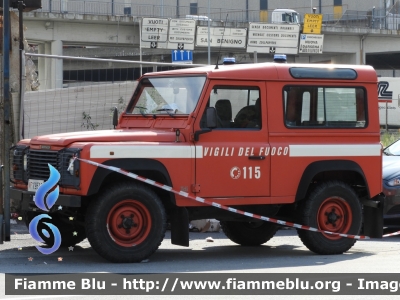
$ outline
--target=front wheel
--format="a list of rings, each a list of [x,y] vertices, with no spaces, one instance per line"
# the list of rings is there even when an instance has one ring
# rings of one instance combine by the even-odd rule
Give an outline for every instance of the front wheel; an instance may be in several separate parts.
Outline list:
[[[352,188],[343,182],[337,181],[328,181],[320,185],[310,194],[309,198],[303,201],[298,209],[300,224],[310,226],[325,231],[356,235],[360,233],[362,222],[362,210],[360,202],[356,194]],[[318,254],[340,254],[347,251],[355,244],[356,240],[326,233],[319,233],[301,229],[297,229],[300,238],[305,246],[310,250]]]
[[[148,257],[156,251],[161,243],[164,237],[166,229],[166,215],[165,210],[158,196],[149,188],[139,183],[131,182],[125,182],[116,184],[101,191],[97,199],[93,199],[87,211],[86,220],[86,226],[88,239],[92,247],[99,255],[112,262],[124,263],[131,262],[139,262]]]

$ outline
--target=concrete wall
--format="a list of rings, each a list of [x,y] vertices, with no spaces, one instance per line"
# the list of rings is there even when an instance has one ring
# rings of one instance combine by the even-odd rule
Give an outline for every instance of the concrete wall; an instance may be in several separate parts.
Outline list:
[[[121,109],[127,105],[137,83],[135,82],[128,82],[124,83],[106,84],[39,91],[29,92],[25,93],[24,112],[25,138],[31,138],[35,136],[63,132],[67,132],[87,130],[91,130],[90,123],[98,130],[112,128],[111,108],[115,106]],[[91,117],[90,122],[83,120],[83,111]]]
[[[85,6],[81,3],[87,2],[86,6],[87,8],[96,6],[96,2],[105,3],[114,3],[114,14],[123,14],[123,7],[130,7],[134,15],[142,16],[156,12],[161,16],[162,14],[175,13],[179,2],[178,12],[182,18],[189,13],[189,8],[191,3],[196,3],[199,11],[198,14],[206,15],[208,8],[208,0],[113,0],[82,1],[74,0],[42,0],[43,11],[49,11],[51,7],[53,11],[62,10],[66,12]],[[334,14],[333,0],[321,0],[321,8],[319,0],[268,0],[268,10],[272,10],[278,8],[289,8],[294,9],[302,14],[311,12],[311,7],[317,7],[317,13],[330,14]],[[260,0],[213,0],[209,2],[212,14],[220,10],[246,10],[246,2],[250,11],[258,12],[260,8]],[[347,10],[369,11],[375,6],[376,9],[383,8],[385,2],[389,8],[395,3],[394,0],[365,0],[342,0],[342,7],[343,13]],[[106,6],[97,4],[99,11],[103,11]],[[135,13],[139,10],[142,15]],[[163,3],[163,9],[160,8]],[[110,12],[113,9],[109,8]]]
[[[318,13],[333,13],[333,0],[321,0],[321,12],[319,10],[319,0],[268,0],[268,9],[271,10],[278,8],[288,8],[295,9],[302,13],[309,13],[311,10],[311,6],[316,7]],[[162,2],[165,7],[176,7],[178,1],[180,7],[189,7],[191,3],[196,3],[199,8],[208,8],[208,0],[136,0],[132,1],[128,0],[115,0],[114,3],[128,3],[133,6],[138,5],[145,5],[160,6]],[[374,5],[377,8],[382,8],[384,5],[384,0],[342,0],[343,11],[348,10],[346,9],[364,11],[371,10]],[[210,9],[246,9],[246,0],[212,0],[210,3]],[[247,0],[248,2],[249,10],[260,10],[260,0]],[[391,7],[395,1],[391,0],[385,0]],[[110,0],[98,0],[98,2],[110,2]],[[71,3],[74,0],[70,0]]]

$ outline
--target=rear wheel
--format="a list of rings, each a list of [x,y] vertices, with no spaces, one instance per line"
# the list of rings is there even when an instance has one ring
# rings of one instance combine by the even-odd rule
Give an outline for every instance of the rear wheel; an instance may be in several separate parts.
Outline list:
[[[250,222],[245,222],[225,221],[221,223],[221,227],[226,236],[232,241],[240,245],[247,246],[258,246],[265,243],[273,237],[278,229],[277,225],[272,223],[260,221]]]
[[[130,182],[116,184],[102,190],[96,200],[94,198],[88,209],[86,217],[86,224],[88,240],[95,251],[107,260],[114,262],[139,262],[148,257],[156,251],[161,243],[164,237],[166,229],[166,215],[165,210],[158,196],[149,188],[138,183]]]
[[[311,194],[298,208],[299,218],[299,223],[326,231],[340,233],[357,235],[360,232],[362,223],[362,208],[359,200],[353,189],[345,183],[337,181],[329,181],[317,187]],[[356,240],[326,233],[318,233],[301,229],[297,229],[300,238],[305,246],[310,250],[318,254],[340,254],[347,251],[355,244]]]

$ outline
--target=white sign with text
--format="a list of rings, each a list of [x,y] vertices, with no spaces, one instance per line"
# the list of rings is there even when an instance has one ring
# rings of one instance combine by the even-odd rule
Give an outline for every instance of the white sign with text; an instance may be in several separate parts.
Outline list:
[[[214,27],[210,27],[210,47],[235,48],[246,48],[246,42],[247,28],[234,28]],[[208,27],[198,26],[197,25],[196,46],[203,47],[208,47]]]

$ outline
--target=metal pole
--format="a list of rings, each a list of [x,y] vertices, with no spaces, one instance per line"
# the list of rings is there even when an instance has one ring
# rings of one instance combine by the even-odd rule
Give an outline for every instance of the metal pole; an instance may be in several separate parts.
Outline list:
[[[0,244],[3,244],[5,234],[5,223],[3,219],[3,205],[0,205],[0,239]],[[3,193],[3,175],[2,177],[3,171],[3,165],[0,165],[0,204],[1,204],[3,198],[4,200]]]
[[[10,108],[11,110],[10,99],[10,86],[9,82],[10,78],[10,41],[11,37],[10,18],[10,5],[9,0],[3,0],[3,68],[4,80],[3,84],[4,116],[4,122],[3,126],[4,134],[3,148],[4,154],[4,196],[2,200],[4,207],[4,234],[3,241],[10,241],[10,168],[9,153],[11,134],[11,125],[12,127]]]
[[[210,45],[210,0],[208,0],[208,65],[212,64],[211,63]]]
[[[249,22],[249,4],[248,0],[246,0],[246,22]]]
[[[26,77],[25,66],[24,44],[23,42],[24,38],[23,33],[23,10],[25,6],[24,2],[19,0],[18,4],[19,16],[19,37],[20,41],[19,45],[20,55],[20,94],[19,113],[20,111],[19,118],[20,118],[19,123],[19,139],[24,139],[24,103],[25,81]]]
[[[140,62],[142,62],[142,32],[141,34],[142,28],[142,23],[141,25],[142,19],[139,19],[139,41],[140,57]],[[140,78],[142,75],[142,64],[140,64]]]
[[[388,131],[388,103],[386,100],[386,116],[385,120],[386,118],[385,123],[385,128],[387,133]]]
[[[128,61],[124,60],[108,59],[100,59],[96,58],[80,57],[65,56],[55,55],[51,55],[41,54],[29,53],[24,55],[27,55],[25,56],[40,57],[54,58],[61,59],[71,59],[85,61],[106,62],[111,62],[129,64],[136,64],[151,65],[174,66],[189,67],[187,68],[196,67],[203,67],[207,65],[203,64],[192,64],[170,63],[155,62],[139,61]]]
[[[372,28],[374,28],[374,16],[375,6],[373,6],[372,13]]]

